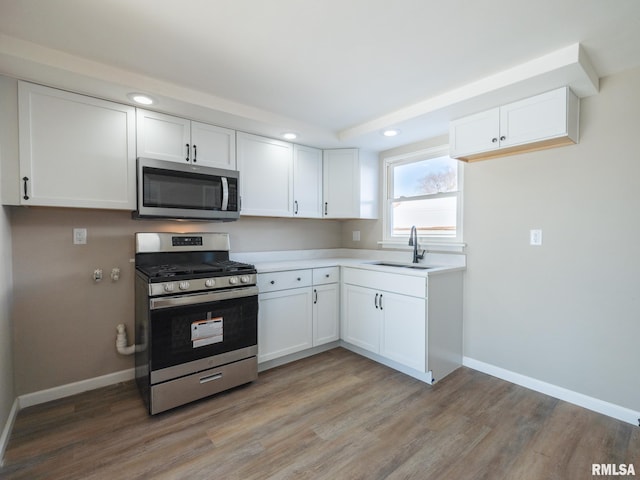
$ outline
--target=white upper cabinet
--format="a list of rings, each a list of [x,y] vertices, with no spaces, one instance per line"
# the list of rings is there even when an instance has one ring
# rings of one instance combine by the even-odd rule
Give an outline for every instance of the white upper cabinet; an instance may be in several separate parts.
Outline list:
[[[236,170],[236,132],[233,130],[203,123],[191,121],[191,142],[192,162],[202,165],[232,170]]]
[[[294,164],[293,168],[294,174],[293,179],[294,202],[293,215],[297,217],[314,218],[322,218],[322,174],[323,170],[322,155],[322,151],[318,149],[297,145],[293,145]]]
[[[20,164],[20,204],[28,205],[134,210],[136,201],[135,168],[135,109],[129,106],[101,100],[24,82],[19,82],[18,89]]]
[[[552,91],[450,122],[450,157],[463,160],[473,161],[527,151],[574,143],[578,142],[579,100],[567,86]]]
[[[241,215],[288,217],[293,216],[293,145],[289,143],[264,137],[238,132],[237,137],[237,158],[240,177]]]
[[[378,218],[378,166],[377,157],[364,155],[356,149],[334,149],[324,150],[323,167],[323,218]]]
[[[458,158],[467,155],[495,150],[499,147],[499,136],[500,114],[499,108],[495,108],[490,110],[471,115],[451,122],[450,127],[450,158]]]
[[[178,117],[140,109],[136,109],[137,121],[137,156],[184,163],[192,163],[205,166],[235,170],[236,166],[235,145],[235,131]]]

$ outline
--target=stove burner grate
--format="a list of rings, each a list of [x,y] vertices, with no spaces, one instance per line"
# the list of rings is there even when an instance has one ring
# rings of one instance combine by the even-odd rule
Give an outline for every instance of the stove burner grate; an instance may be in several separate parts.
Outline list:
[[[147,266],[141,269],[146,273],[149,278],[154,279],[173,278],[173,277],[194,275],[195,276],[209,275],[213,276],[226,273],[250,272],[256,270],[253,265],[243,263],[230,260],[220,260],[220,261],[197,264],[167,264]]]

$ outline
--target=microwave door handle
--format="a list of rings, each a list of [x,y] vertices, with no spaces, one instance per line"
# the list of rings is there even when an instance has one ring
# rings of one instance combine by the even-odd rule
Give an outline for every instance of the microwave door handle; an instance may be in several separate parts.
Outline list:
[[[222,211],[226,211],[228,209],[229,191],[228,185],[228,181],[226,177],[221,177],[222,187],[222,200],[221,209]]]

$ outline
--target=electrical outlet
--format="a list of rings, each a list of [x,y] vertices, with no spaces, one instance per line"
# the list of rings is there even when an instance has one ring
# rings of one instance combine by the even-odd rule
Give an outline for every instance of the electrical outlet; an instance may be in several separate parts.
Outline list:
[[[85,228],[74,228],[73,231],[73,244],[76,245],[80,245],[87,244],[87,229]]]
[[[542,230],[540,229],[534,229],[530,230],[530,245],[535,246],[541,246],[542,244]]]

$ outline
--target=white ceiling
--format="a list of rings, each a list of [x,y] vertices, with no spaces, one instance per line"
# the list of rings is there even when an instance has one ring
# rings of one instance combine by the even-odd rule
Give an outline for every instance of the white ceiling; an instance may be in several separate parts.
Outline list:
[[[129,91],[146,91],[160,100],[157,109],[272,136],[292,129],[299,134],[298,142],[320,147],[351,146],[382,150],[445,133],[449,119],[534,89],[554,87],[551,83],[524,81],[522,76],[507,75],[518,68],[534,79],[541,77],[535,60],[549,56],[556,59],[564,49],[580,46],[599,78],[640,65],[640,0],[627,0],[173,0],[0,0],[0,72],[124,102]],[[379,135],[381,128],[398,125],[403,134],[390,140]],[[491,86],[478,89],[478,81],[492,79]],[[510,88],[527,84],[525,89]]]

